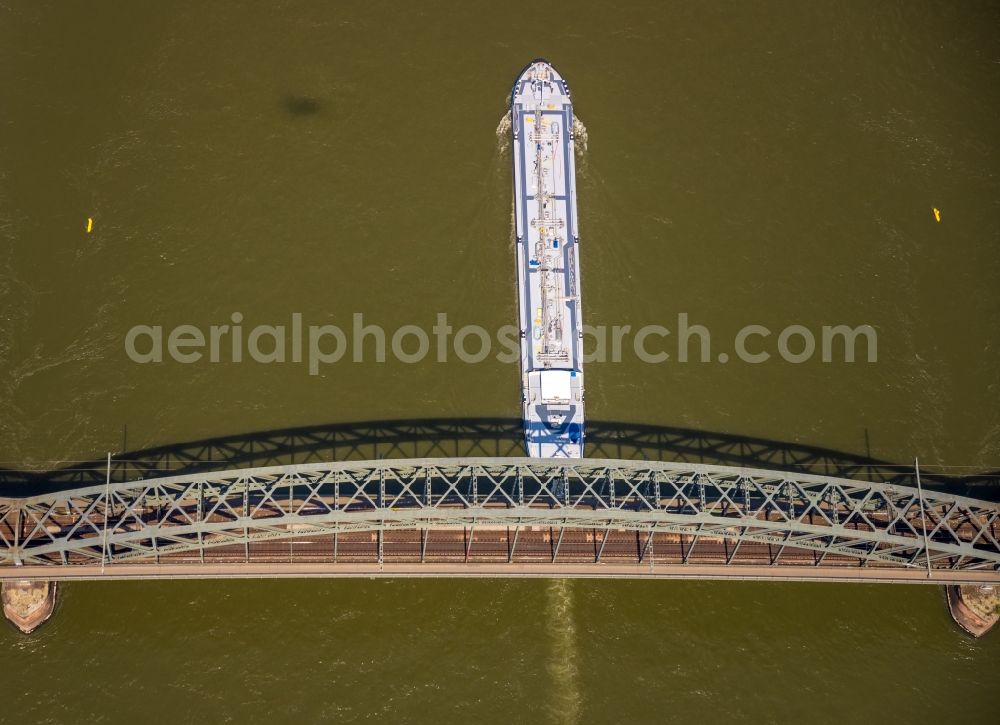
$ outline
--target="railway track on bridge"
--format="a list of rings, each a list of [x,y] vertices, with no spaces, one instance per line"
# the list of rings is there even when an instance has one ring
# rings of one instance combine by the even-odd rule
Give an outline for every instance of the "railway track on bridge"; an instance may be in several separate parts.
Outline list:
[[[861,581],[1000,582],[1000,504],[892,484],[769,470],[647,461],[586,459],[460,458],[315,463],[229,470],[95,485],[27,498],[0,498],[0,578],[329,575],[652,576],[823,579]]]

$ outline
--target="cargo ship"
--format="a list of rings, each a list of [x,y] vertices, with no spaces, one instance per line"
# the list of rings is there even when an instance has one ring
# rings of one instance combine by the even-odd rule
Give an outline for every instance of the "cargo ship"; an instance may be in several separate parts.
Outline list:
[[[576,200],[574,146],[574,118],[568,85],[548,62],[539,58],[526,67],[515,82],[511,98],[511,111],[518,294],[524,434],[529,457],[553,458],[582,457],[584,448],[584,396],[578,226]]]

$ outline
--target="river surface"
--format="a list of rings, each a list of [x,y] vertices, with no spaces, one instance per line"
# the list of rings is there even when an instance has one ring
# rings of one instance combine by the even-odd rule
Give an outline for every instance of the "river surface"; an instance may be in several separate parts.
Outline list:
[[[527,61],[544,55],[570,82],[580,123],[578,169],[584,314],[591,325],[664,325],[672,335],[647,339],[672,357],[652,365],[632,355],[587,367],[587,416],[793,441],[959,470],[1000,466],[1000,147],[1000,9],[988,3],[533,3],[269,3],[35,2],[4,0],[0,13],[0,467],[43,468],[123,450],[219,435],[334,422],[519,415],[517,365],[486,361],[374,362],[374,344],[310,374],[308,362],[236,362],[224,346],[219,361],[136,363],[126,355],[125,336],[134,325],[225,325],[288,325],[296,312],[306,324],[351,327],[354,312],[390,332],[410,323],[429,330],[442,312],[454,327],[477,324],[491,332],[515,319],[510,162],[503,121],[510,84]],[[65,587],[57,616],[33,638],[0,626],[0,718],[20,722],[404,721],[553,722],[997,722],[1000,710],[1000,634],[975,643],[956,631],[936,587],[575,581],[244,581],[74,584]],[[877,333],[877,360],[784,361],[776,337],[788,325],[802,325],[819,339],[823,325],[871,325]],[[711,360],[680,362],[676,341],[679,313],[711,331]],[[774,332],[747,345],[772,357],[754,365],[733,355],[736,332],[753,323]]]

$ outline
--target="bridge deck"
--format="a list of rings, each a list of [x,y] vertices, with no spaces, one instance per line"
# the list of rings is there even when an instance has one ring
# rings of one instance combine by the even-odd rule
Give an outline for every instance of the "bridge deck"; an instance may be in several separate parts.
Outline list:
[[[610,571],[691,572],[706,568],[746,573],[763,567],[780,579],[806,567],[815,579],[878,580],[1000,581],[1000,504],[900,486],[773,471],[644,461],[486,458],[347,462],[233,470],[96,486],[21,499],[0,499],[0,578],[22,577],[41,570],[47,578],[92,575],[95,567],[124,576],[202,568],[202,573],[308,568],[315,575],[357,571],[433,572],[433,566],[456,575],[587,570],[600,577]]]
[[[16,576],[9,576],[10,570],[0,569],[0,579],[19,579],[65,581],[248,578],[579,578],[602,579],[684,579],[703,580],[828,582],[839,583],[899,583],[945,585],[997,584],[997,577],[988,572],[938,571],[929,577],[924,571],[860,567],[773,566],[692,564],[658,564],[654,566],[617,563],[588,564],[460,563],[396,563],[387,561],[380,565],[374,562],[325,564],[309,563],[213,563],[98,565],[67,567],[20,567]]]

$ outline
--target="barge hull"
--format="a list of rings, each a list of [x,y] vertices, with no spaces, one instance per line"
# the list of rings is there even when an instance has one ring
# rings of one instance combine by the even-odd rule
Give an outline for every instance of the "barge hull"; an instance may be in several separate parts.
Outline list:
[[[548,62],[538,59],[527,66],[516,81],[512,93],[511,110],[518,293],[521,358],[522,412],[527,452],[532,457],[582,457],[584,449],[584,383],[582,361],[582,323],[573,128],[574,120],[568,85]]]

